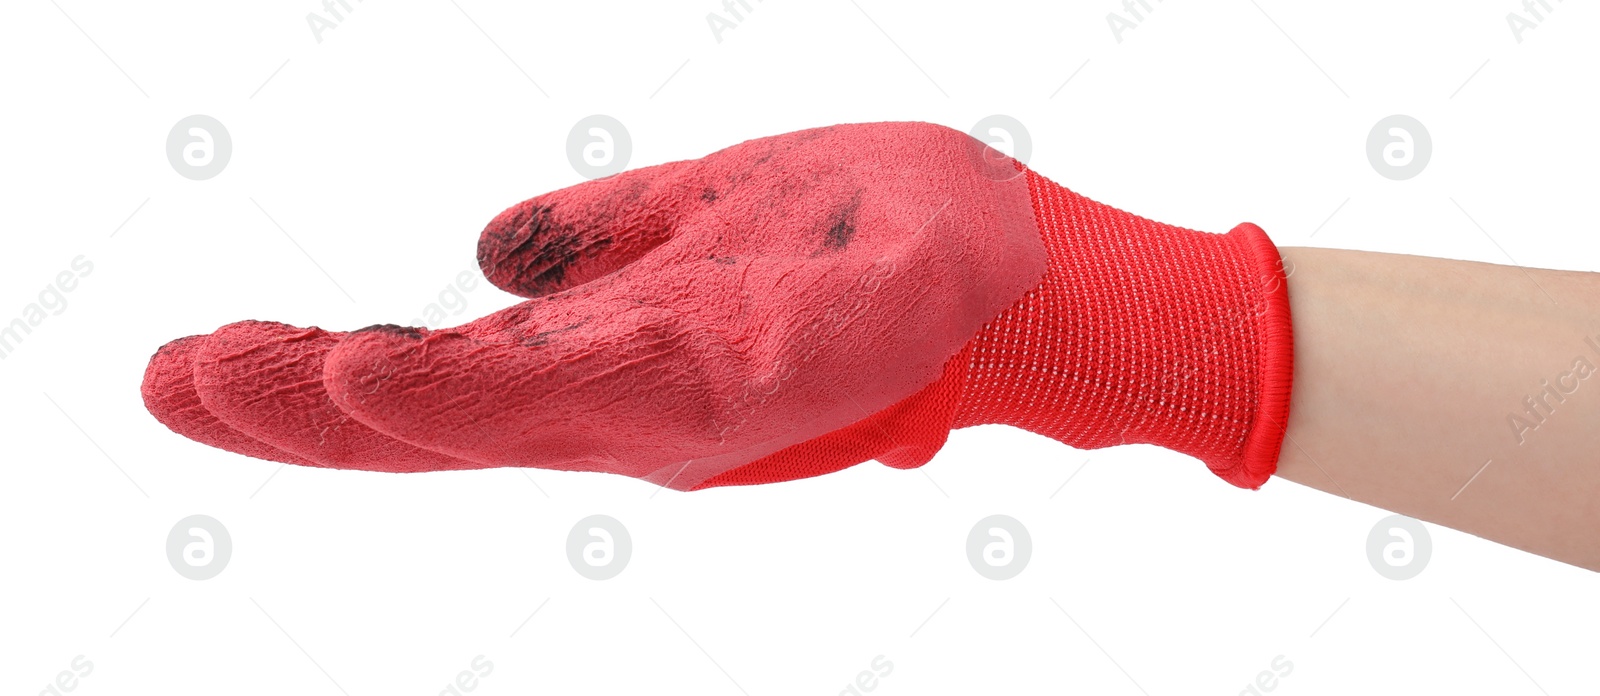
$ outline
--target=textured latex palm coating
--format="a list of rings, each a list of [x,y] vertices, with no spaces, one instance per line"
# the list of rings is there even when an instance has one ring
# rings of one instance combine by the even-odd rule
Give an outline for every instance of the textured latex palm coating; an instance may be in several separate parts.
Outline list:
[[[204,340],[204,336],[191,336],[172,341],[162,347],[149,361],[143,380],[142,395],[148,411],[171,430],[186,437],[210,446],[251,457],[301,465],[313,465],[309,461],[265,443],[222,422],[203,405],[193,383],[193,352]]]
[[[1040,280],[1047,264],[1025,181],[1014,164],[961,132],[926,124],[864,124],[811,130],[744,143],[695,161],[670,164],[549,194],[517,205],[492,221],[479,244],[479,258],[492,282],[539,299],[451,332],[362,332],[343,341],[329,356],[323,382],[339,408],[372,428],[424,448],[484,463],[619,473],[682,489],[879,412],[941,378],[944,363],[986,322]]]
[[[207,411],[233,428],[292,456],[326,467],[399,472],[483,468],[484,464],[460,459],[402,442],[372,429],[340,410],[329,398],[322,381],[323,367],[329,351],[348,335],[314,328],[304,329],[272,322],[245,321],[227,325],[209,335],[193,352],[191,370],[194,390]]]
[[[319,466],[401,471],[507,465],[621,473],[681,489],[890,407],[941,377],[945,362],[987,321],[1042,278],[1047,261],[1017,165],[962,133],[930,124],[863,124],[810,130],[742,143],[701,159],[652,167],[544,195],[513,207],[492,221],[480,240],[479,259],[491,281],[532,300],[454,329],[434,331],[387,326],[340,334],[262,322],[242,322],[200,339],[191,384],[208,412],[226,426]]]

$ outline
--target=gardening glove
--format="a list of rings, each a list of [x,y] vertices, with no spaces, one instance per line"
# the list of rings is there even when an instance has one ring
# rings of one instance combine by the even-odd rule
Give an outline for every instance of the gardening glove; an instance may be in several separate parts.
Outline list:
[[[920,122],[831,126],[749,141],[702,158],[638,169],[536,197],[500,213],[481,234],[477,257],[489,281],[529,300],[456,328],[441,331],[381,324],[345,334],[250,320],[167,344],[151,359],[141,391],[152,415],[180,435],[247,456],[310,466],[400,472],[514,466],[624,474],[679,490],[781,481],[824,474],[872,459],[900,469],[926,464],[955,428],[988,423],[1011,424],[1082,449],[1146,442],[1191,455],[1234,485],[1256,489],[1274,470],[1288,414],[1293,345],[1285,276],[1277,250],[1261,229],[1247,223],[1220,235],[1149,221],[1078,196],[959,131]]]

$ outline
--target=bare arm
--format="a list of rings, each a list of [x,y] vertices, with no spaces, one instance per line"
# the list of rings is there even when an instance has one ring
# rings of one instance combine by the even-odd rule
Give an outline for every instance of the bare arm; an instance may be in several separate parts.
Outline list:
[[[1410,256],[1307,248],[1285,248],[1295,336],[1295,379],[1290,419],[1277,476],[1592,570],[1600,571],[1600,274],[1543,270]]]

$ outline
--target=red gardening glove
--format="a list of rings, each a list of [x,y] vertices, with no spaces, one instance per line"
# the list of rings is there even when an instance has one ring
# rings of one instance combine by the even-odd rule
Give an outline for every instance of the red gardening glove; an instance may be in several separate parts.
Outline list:
[[[481,235],[478,258],[488,278],[503,289],[534,299],[449,331],[377,326],[345,335],[250,321],[168,344],[151,361],[142,390],[151,413],[177,432],[223,449],[298,464],[393,471],[519,466],[621,473],[682,490],[793,479],[827,473],[873,458],[897,468],[922,465],[942,446],[950,428],[1005,422],[1084,448],[1148,442],[1193,455],[1236,486],[1257,487],[1273,472],[1287,415],[1292,349],[1286,289],[1276,249],[1259,229],[1247,224],[1221,236],[1162,225],[1078,197],[957,131],[925,123],[839,125],[750,141],[696,160],[649,167],[540,196],[502,212]]]

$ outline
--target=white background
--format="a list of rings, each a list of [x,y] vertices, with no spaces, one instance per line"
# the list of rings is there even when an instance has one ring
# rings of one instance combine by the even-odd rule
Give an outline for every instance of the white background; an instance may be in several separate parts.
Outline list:
[[[320,4],[17,0],[0,21],[4,246],[0,256],[0,323],[12,321],[79,254],[94,270],[0,365],[0,583],[0,691],[39,694],[80,654],[94,665],[72,694],[439,694],[480,654],[495,666],[470,694],[582,693],[839,694],[880,655],[894,665],[870,693],[1240,694],[1280,654],[1294,666],[1271,693],[1594,693],[1600,576],[1431,525],[1433,560],[1415,580],[1388,581],[1368,564],[1365,539],[1385,512],[1275,479],[1255,494],[1228,487],[1192,459],[1146,446],[1083,453],[1015,429],[965,429],[921,472],[867,464],[815,480],[684,494],[621,477],[512,469],[406,476],[290,468],[210,449],[172,434],[145,413],[137,389],[147,358],[163,342],[248,317],[338,329],[412,320],[473,260],[478,230],[508,204],[582,180],[564,154],[569,128],[587,114],[611,114],[632,133],[631,167],[698,156],[745,139],[838,122],[925,119],[965,130],[990,113],[1014,116],[1031,132],[1033,169],[1092,198],[1166,222],[1217,232],[1253,220],[1283,246],[1316,245],[1600,271],[1593,202],[1597,179],[1595,7],[1561,2],[1518,42],[1506,23],[1513,1],[1303,3],[1269,0],[1159,3],[1117,41],[1106,15],[1132,16],[1112,0],[1048,3],[989,2],[960,9],[886,0],[765,1],[717,41],[706,21],[716,2],[491,3],[484,0],[367,0],[316,41],[306,19]],[[964,556],[968,529],[990,513],[1014,516],[1032,532],[1033,561],[1012,581],[980,578]],[[608,513],[632,531],[634,556],[615,580],[588,581],[568,566],[564,541],[574,521]],[[232,533],[233,559],[216,579],[189,581],[167,564],[165,537],[179,518],[213,515]],[[1434,141],[1430,165],[1407,182],[1379,177],[1364,152],[1368,129],[1395,112],[1420,119]],[[180,178],[163,152],[172,124],[194,113],[215,116],[232,134],[233,158],[217,178]],[[512,304],[515,299],[481,282],[452,325]],[[1488,423],[1508,406],[1484,404]]]

